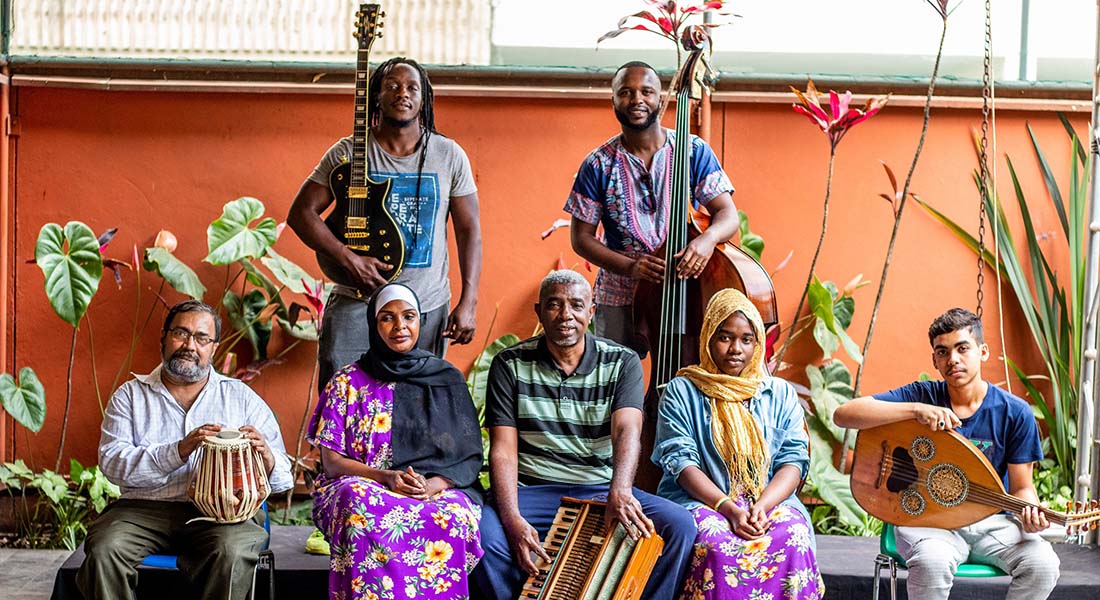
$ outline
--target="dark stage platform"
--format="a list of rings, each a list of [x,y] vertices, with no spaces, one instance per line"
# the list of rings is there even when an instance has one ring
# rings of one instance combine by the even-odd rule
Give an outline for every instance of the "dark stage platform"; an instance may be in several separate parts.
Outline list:
[[[818,561],[825,580],[828,600],[871,599],[874,559],[878,551],[878,539],[829,536],[818,536]],[[304,542],[312,528],[273,526],[272,531],[272,548],[275,554],[276,574],[276,599],[313,599],[324,600],[327,596],[328,557],[309,555],[304,552]],[[1057,588],[1050,598],[1054,600],[1082,600],[1088,598],[1100,598],[1100,547],[1057,544],[1055,548],[1061,560],[1061,577]],[[138,599],[172,600],[183,597],[176,572],[142,568],[139,578]],[[951,599],[971,600],[1003,599],[1009,581],[1007,577],[983,579],[957,579]],[[75,586],[75,574],[85,555],[80,547],[60,568],[55,583],[53,600],[68,600],[81,598]],[[267,598],[265,577],[260,577],[256,598]],[[899,598],[905,598],[904,570],[899,570]],[[883,569],[882,597],[887,598],[887,572]]]

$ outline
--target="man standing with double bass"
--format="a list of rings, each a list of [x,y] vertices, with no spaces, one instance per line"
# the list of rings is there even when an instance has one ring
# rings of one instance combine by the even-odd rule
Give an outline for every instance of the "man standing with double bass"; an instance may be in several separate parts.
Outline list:
[[[665,241],[670,218],[684,218],[669,215],[675,134],[658,123],[661,83],[655,70],[645,62],[631,61],[618,68],[611,83],[614,113],[621,126],[621,132],[591,152],[582,162],[564,210],[571,214],[571,241],[574,252],[601,268],[595,283],[595,333],[632,348],[644,356],[647,350],[635,334],[632,306],[639,281],[662,282],[665,266],[663,259],[653,254]],[[677,270],[681,278],[699,277],[718,244],[728,241],[737,231],[739,220],[731,195],[734,188],[709,145],[697,136],[691,136],[690,180],[691,198],[696,207],[705,207],[711,218],[711,226],[679,252]],[[597,236],[597,226],[603,224],[603,240]]]

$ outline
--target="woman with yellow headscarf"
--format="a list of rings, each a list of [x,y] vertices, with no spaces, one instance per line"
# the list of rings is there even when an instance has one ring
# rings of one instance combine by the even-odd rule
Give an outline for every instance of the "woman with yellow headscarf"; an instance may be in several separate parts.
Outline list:
[[[808,440],[804,427],[804,412],[791,384],[769,375],[765,366],[764,332],[761,317],[751,302],[737,289],[725,289],[714,295],[708,304],[700,337],[699,364],[685,367],[669,383],[659,406],[656,443],[652,459],[664,471],[657,493],[692,510],[698,529],[692,563],[681,600],[759,598],[818,600],[824,596],[824,587],[817,567],[813,534],[806,509],[794,494],[809,465]]]

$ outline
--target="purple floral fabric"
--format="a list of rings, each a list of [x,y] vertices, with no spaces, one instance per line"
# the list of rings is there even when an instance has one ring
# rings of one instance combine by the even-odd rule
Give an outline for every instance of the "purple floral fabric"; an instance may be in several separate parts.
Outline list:
[[[781,503],[769,515],[771,526],[765,535],[754,540],[745,540],[734,533],[725,517],[705,506],[696,507],[693,511],[698,530],[690,570],[680,600],[817,600],[824,598],[824,585],[817,566],[810,528],[803,513]],[[736,502],[744,509],[748,505],[743,499]]]
[[[331,479],[321,475],[315,484],[313,517],[331,546],[329,597],[334,600],[388,600],[410,598],[463,599],[469,598],[467,577],[482,555],[478,530],[482,509],[460,491],[448,490],[425,502],[391,492],[385,485],[363,477],[347,476]],[[392,462],[391,431],[395,384],[375,381],[353,363],[336,373],[323,392],[309,428],[309,441],[377,469],[389,469]]]

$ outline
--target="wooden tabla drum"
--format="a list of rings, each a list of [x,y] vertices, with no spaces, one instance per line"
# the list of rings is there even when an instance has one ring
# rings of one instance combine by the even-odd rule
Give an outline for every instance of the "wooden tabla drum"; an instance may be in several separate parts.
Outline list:
[[[250,441],[238,430],[226,429],[213,436],[208,436],[200,443],[197,469],[193,475],[188,493],[193,503],[206,517],[191,520],[207,520],[226,524],[242,522],[251,518],[262,505],[269,494],[270,488],[262,457],[251,445]]]

